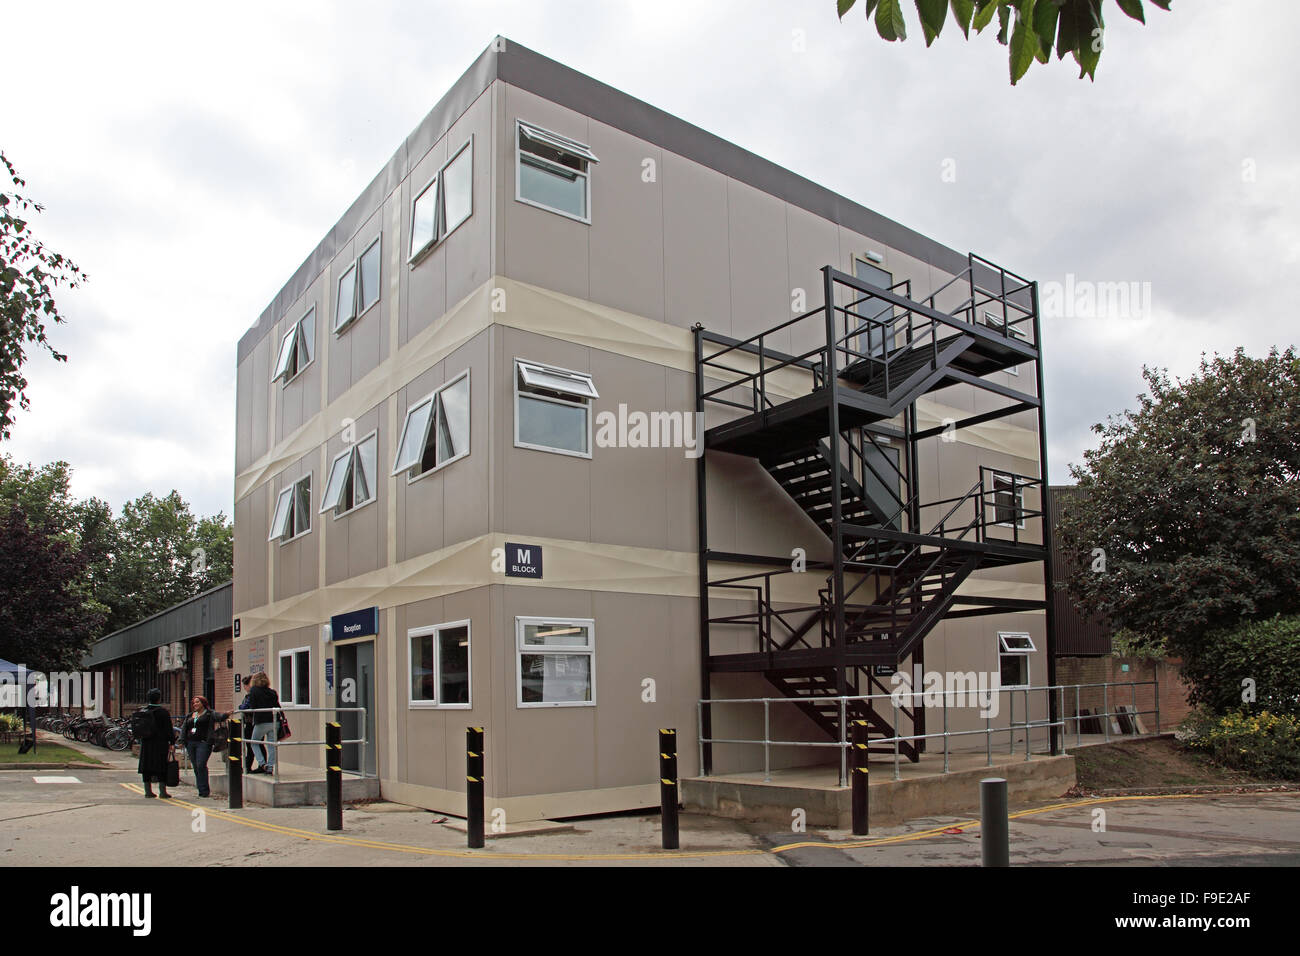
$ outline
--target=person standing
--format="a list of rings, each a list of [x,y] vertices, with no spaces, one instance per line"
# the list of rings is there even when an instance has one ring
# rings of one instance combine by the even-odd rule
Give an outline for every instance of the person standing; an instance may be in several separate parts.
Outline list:
[[[273,741],[278,740],[278,718],[276,710],[281,706],[277,692],[271,688],[268,675],[264,672],[260,672],[252,677],[252,687],[249,697],[249,710],[254,713],[254,725],[250,738],[254,741],[268,740]],[[254,743],[254,751],[259,765],[249,772],[253,774],[273,772],[275,763],[275,748]]]
[[[166,786],[168,762],[174,755],[175,733],[170,713],[161,705],[161,690],[154,688],[148,691],[146,696],[147,706],[133,716],[132,725],[133,731],[140,740],[140,754],[137,769],[143,780],[146,798],[171,798]],[[159,793],[155,794],[152,788],[154,781],[160,785]]]
[[[220,721],[225,719],[230,715],[211,710],[206,699],[201,696],[195,696],[192,700],[192,708],[182,725],[181,736],[193,768],[199,797],[206,798],[210,796],[209,783],[209,776],[207,764],[212,751],[215,725]]]
[[[246,714],[241,717],[241,732],[243,740],[244,774],[252,771],[255,762],[254,753],[250,739],[253,726],[255,722],[255,715]],[[244,696],[238,707],[239,712],[247,711],[251,706],[251,676],[245,675],[242,679],[242,688],[244,692]]]

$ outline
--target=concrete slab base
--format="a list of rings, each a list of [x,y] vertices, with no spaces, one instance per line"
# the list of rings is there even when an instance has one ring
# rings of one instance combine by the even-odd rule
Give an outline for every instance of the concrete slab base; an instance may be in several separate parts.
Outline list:
[[[243,793],[245,802],[274,807],[324,806],[326,802],[326,782],[312,773],[288,771],[278,779],[266,774],[243,775]],[[361,800],[373,800],[381,798],[378,778],[369,777],[365,778],[344,774],[341,799],[346,803]],[[229,793],[227,776],[221,772],[214,772],[210,764],[209,773],[210,794],[224,798]],[[187,769],[181,772],[182,783],[194,787],[193,771]]]
[[[502,830],[495,832],[489,820],[485,828],[485,838],[489,840],[513,837],[550,834],[566,832],[575,832],[575,827],[570,824],[552,821],[534,821],[509,825]],[[467,832],[466,820],[453,818],[441,823],[444,828],[463,834]]]
[[[1008,801],[1013,805],[1057,798],[1076,783],[1074,757],[1063,755],[1008,759],[987,767],[985,759],[954,761],[950,773],[942,773],[941,761],[937,769],[916,770],[914,765],[900,780],[893,780],[891,766],[872,767],[869,791],[869,814],[872,825],[890,826],[926,816],[979,813],[979,781],[992,776],[1008,779]],[[789,825],[795,812],[802,809],[807,827],[851,828],[851,789],[839,786],[836,768],[803,768],[791,771],[773,771],[769,781],[760,773],[688,778],[681,780],[683,804],[689,809],[731,818]]]

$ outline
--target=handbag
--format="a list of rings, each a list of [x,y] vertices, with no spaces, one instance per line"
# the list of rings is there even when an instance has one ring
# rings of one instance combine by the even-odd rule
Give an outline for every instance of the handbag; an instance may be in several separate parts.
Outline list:
[[[167,786],[175,787],[180,785],[180,770],[178,760],[173,756],[168,758],[166,781],[167,779]]]
[[[278,715],[278,740],[288,739],[291,735],[291,732],[286,715],[281,711]]]

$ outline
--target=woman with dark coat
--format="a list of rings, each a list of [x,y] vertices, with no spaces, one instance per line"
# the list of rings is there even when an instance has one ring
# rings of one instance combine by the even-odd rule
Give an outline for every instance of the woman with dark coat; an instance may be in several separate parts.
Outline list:
[[[195,696],[192,701],[192,710],[183,723],[181,729],[181,739],[188,753],[195,777],[199,797],[206,798],[210,795],[209,785],[208,760],[212,751],[212,744],[216,738],[215,725],[230,715],[211,710],[206,699],[201,696]]]
[[[153,719],[154,731],[150,737],[141,739],[138,772],[143,778],[146,798],[170,798],[166,786],[168,761],[174,751],[175,735],[170,714],[161,704],[161,691],[155,688],[147,691],[145,712]],[[155,795],[151,785],[154,781],[160,784],[160,792]]]

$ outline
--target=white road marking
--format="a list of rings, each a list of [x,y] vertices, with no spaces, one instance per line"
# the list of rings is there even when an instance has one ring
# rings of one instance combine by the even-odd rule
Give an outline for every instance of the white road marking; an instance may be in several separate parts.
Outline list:
[[[78,778],[70,776],[33,776],[33,782],[40,784],[80,784],[81,782]]]

